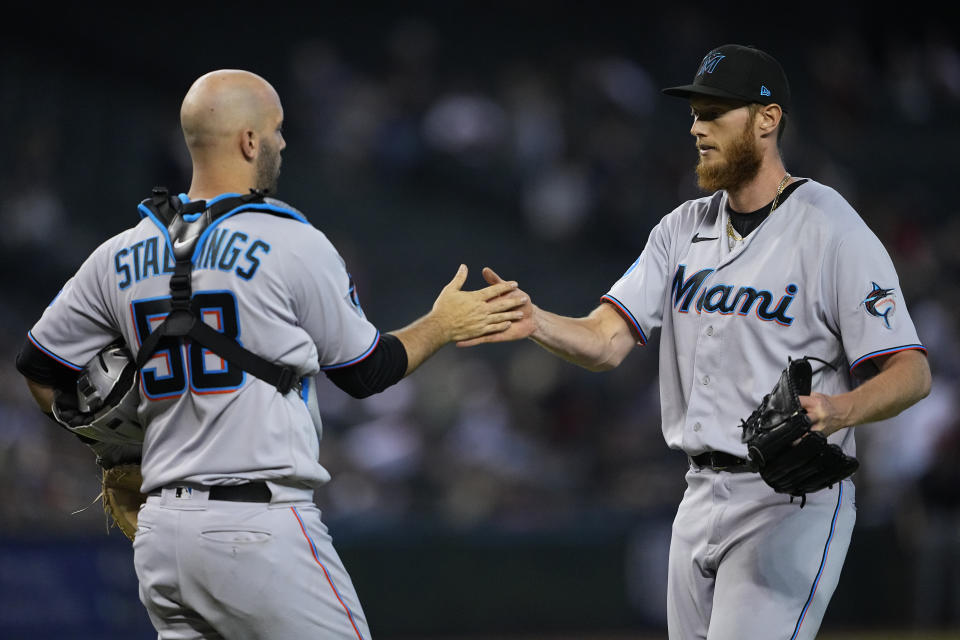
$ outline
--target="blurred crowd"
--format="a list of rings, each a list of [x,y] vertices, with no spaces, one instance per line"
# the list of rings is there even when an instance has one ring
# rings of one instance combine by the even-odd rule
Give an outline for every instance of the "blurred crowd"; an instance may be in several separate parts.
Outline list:
[[[640,252],[653,225],[681,201],[697,196],[687,106],[659,94],[659,87],[687,82],[717,36],[694,13],[674,15],[643,44],[504,40],[483,56],[424,18],[393,21],[361,63],[336,36],[304,37],[274,50],[273,77],[287,112],[280,193],[332,237],[356,279],[366,313],[382,331],[396,329],[425,311],[461,261],[471,266],[470,288],[480,287],[479,267],[489,265],[521,283],[539,305],[567,314],[586,314]],[[482,525],[523,530],[620,519],[674,507],[683,491],[684,455],[668,451],[660,437],[656,339],[612,372],[590,375],[526,343],[464,350],[448,347],[413,376],[377,397],[356,401],[321,379],[321,408],[325,422],[321,458],[335,479],[317,496],[327,519],[369,526],[422,520],[457,529]],[[960,215],[948,191],[955,179],[953,148],[960,139],[960,55],[955,38],[933,24],[901,36],[839,28],[815,41],[779,37],[766,46],[786,67],[796,98],[783,149],[788,171],[832,185],[853,204],[890,251],[921,339],[928,348],[935,381],[930,397],[896,418],[858,430],[858,504],[861,523],[898,526],[905,543],[918,550],[926,580],[940,579],[949,548],[960,575],[960,341]],[[4,290],[0,383],[0,482],[15,489],[0,505],[0,535],[39,530],[87,533],[104,525],[97,505],[87,508],[100,489],[88,451],[37,413],[12,363],[26,331],[63,282],[98,243],[135,220],[134,204],[156,183],[186,189],[190,164],[178,132],[175,108],[194,74],[152,104],[146,86],[113,82],[109,101],[74,75],[23,60],[4,69],[3,119],[15,122],[0,178]],[[670,26],[681,18],[688,28],[671,36]]]

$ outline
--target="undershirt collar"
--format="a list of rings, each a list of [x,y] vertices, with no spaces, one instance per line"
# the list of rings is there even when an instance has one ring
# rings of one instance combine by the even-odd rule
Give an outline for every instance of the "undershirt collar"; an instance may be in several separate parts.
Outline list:
[[[771,207],[773,200],[756,211],[745,213],[734,212],[727,201],[726,209],[733,227],[740,236],[745,238],[762,223],[771,212]],[[780,195],[778,206],[782,205],[793,191],[802,184],[808,181],[806,179],[799,179],[786,187]]]

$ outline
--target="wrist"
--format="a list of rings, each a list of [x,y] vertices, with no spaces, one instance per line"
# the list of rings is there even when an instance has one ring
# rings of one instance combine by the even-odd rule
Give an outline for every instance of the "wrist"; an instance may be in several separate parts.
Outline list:
[[[852,426],[854,423],[851,415],[854,409],[855,403],[849,398],[848,394],[839,394],[841,395],[831,396],[823,395],[825,414],[821,420],[821,430],[824,436],[829,436],[842,429]]]
[[[422,317],[419,323],[422,329],[422,333],[430,344],[437,348],[444,345],[453,339],[453,330],[448,320],[448,316],[436,308],[433,308],[429,313]]]
[[[531,320],[533,327],[533,329],[528,338],[538,342],[543,339],[545,332],[545,321],[543,313],[541,309],[531,302]]]
[[[838,415],[840,424],[838,428],[844,428],[853,426],[858,423],[857,417],[855,414],[856,408],[856,404],[853,400],[850,393],[846,393],[835,396],[835,404],[839,407]]]

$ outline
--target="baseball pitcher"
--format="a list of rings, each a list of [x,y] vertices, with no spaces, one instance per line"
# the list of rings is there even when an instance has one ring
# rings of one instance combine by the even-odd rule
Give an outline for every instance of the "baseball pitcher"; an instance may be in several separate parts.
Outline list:
[[[675,518],[669,559],[668,614],[669,637],[678,640],[809,639],[815,636],[840,575],[855,520],[854,485],[849,476],[857,469],[853,426],[894,416],[930,392],[930,371],[889,254],[849,203],[831,187],[787,173],[778,149],[792,100],[786,76],[777,60],[755,48],[729,44],[710,51],[699,65],[692,83],[663,91],[689,100],[699,186],[710,195],[683,203],[655,225],[639,258],[610,289],[586,318],[559,317],[528,302],[524,318],[503,332],[461,343],[467,345],[528,337],[555,354],[592,371],[615,368],[637,343],[644,344],[653,330],[660,329],[660,379],[663,433],[668,446],[688,454],[687,488]],[[491,270],[484,270],[488,283],[504,282]]]

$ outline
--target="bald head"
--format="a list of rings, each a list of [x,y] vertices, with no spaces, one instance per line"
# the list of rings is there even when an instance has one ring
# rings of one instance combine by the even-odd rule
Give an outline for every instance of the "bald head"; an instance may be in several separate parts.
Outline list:
[[[218,70],[206,74],[197,79],[186,94],[181,107],[181,123],[186,143],[194,163],[194,182],[216,183],[253,181],[251,185],[260,188],[273,188],[279,169],[279,154],[285,145],[281,131],[283,113],[279,97],[274,89],[265,79],[251,72],[240,70]]]
[[[191,152],[233,142],[236,136],[246,130],[261,131],[270,119],[282,113],[279,97],[271,85],[258,75],[243,70],[219,70],[205,74],[195,81],[185,96],[181,109],[181,123],[187,145]]]

